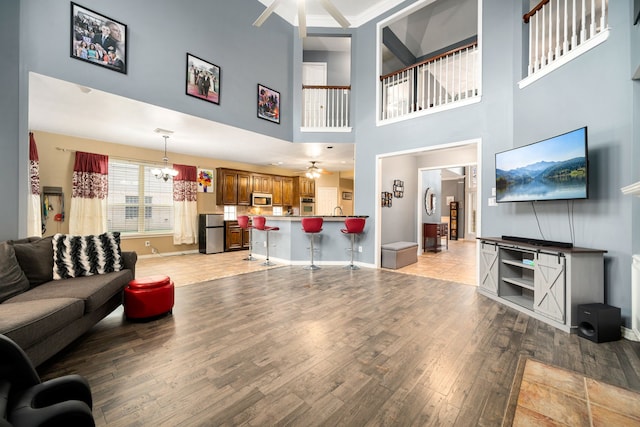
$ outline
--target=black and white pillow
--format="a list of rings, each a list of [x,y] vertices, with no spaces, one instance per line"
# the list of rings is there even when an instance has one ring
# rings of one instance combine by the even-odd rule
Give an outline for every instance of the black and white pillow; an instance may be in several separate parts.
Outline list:
[[[122,263],[119,232],[109,232],[98,235],[80,236],[57,234],[53,238],[53,254],[54,258],[53,279],[57,280],[75,277],[109,273],[122,270]]]

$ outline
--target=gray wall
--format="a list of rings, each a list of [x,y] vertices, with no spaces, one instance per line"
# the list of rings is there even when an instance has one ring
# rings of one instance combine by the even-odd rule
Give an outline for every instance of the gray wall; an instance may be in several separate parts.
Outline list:
[[[350,77],[351,57],[350,53],[346,52],[307,51],[304,51],[303,56],[303,62],[323,62],[327,63],[327,85],[334,86],[346,86],[350,85]]]
[[[400,198],[392,198],[392,207],[381,208],[381,243],[383,244],[400,241],[417,242],[418,232],[416,228],[417,221],[416,219],[417,211],[415,195],[418,191],[417,182],[418,176],[415,158],[399,156],[400,157],[389,157],[381,160],[381,191],[393,192],[393,180],[400,180],[404,182],[404,196]]]
[[[4,60],[0,72],[3,90],[0,143],[4,154],[0,157],[1,203],[0,238],[9,238],[26,233],[27,165],[27,75],[31,71],[294,142],[356,142],[355,214],[369,215],[368,228],[377,222],[376,157],[382,154],[477,139],[483,141],[480,168],[481,236],[509,234],[539,237],[530,205],[511,204],[489,207],[486,202],[494,180],[494,153],[586,125],[589,129],[591,199],[570,204],[555,202],[536,205],[545,239],[570,240],[567,209],[574,210],[575,245],[607,249],[605,288],[608,303],[621,307],[626,327],[630,325],[630,256],[640,248],[632,219],[640,211],[638,201],[621,195],[619,188],[640,179],[636,165],[640,155],[633,142],[639,139],[640,88],[630,80],[631,70],[640,65],[640,34],[630,21],[631,0],[609,2],[611,35],[606,42],[522,90],[516,85],[522,76],[525,27],[521,17],[529,1],[482,0],[482,31],[479,42],[482,49],[483,96],[480,103],[397,123],[377,126],[376,24],[379,18],[345,32],[352,36],[351,80],[353,97],[352,123],[355,132],[327,134],[303,133],[299,131],[302,44],[294,28],[274,14],[260,29],[250,25],[265,8],[255,0],[220,1],[195,0],[185,3],[170,1],[86,0],[83,5],[129,25],[128,76],[78,61],[69,56],[70,3],[39,0],[6,0],[0,3],[0,33]],[[185,58],[187,51],[222,67],[221,106],[216,106],[184,96]],[[255,111],[244,107],[254,103],[257,82],[280,91],[284,108],[280,127],[255,119]],[[361,261],[375,263],[374,233],[367,233],[360,242],[364,247]],[[415,215],[415,204],[394,204],[394,215]],[[380,18],[384,18],[416,1],[408,0]],[[415,233],[415,221],[406,222],[407,234]],[[344,33],[340,28],[323,32]]]
[[[355,190],[358,195],[354,211],[375,214],[374,167],[376,155],[481,138],[483,150],[479,160],[481,177],[480,199],[481,207],[481,236],[518,235],[542,239],[530,204],[504,204],[490,208],[487,201],[495,180],[494,153],[542,139],[585,125],[589,127],[591,197],[588,201],[536,203],[536,207],[545,239],[570,242],[572,235],[566,210],[573,210],[574,245],[607,250],[604,282],[606,302],[622,308],[625,325],[630,326],[630,259],[633,246],[630,231],[632,227],[631,198],[622,196],[619,188],[638,179],[633,160],[639,158],[633,147],[633,124],[638,125],[634,111],[634,84],[630,79],[630,38],[638,49],[637,27],[632,29],[629,17],[631,0],[609,3],[611,35],[606,42],[522,90],[516,85],[523,77],[523,44],[527,29],[522,22],[522,14],[529,4],[496,0],[483,0],[481,32],[483,94],[481,103],[388,125],[376,126],[375,21],[360,27],[352,48],[358,64],[370,64],[354,70],[354,82],[358,83],[356,109],[357,137]]]
[[[0,182],[2,182],[0,210],[0,240],[18,237],[19,219],[19,201],[26,206],[26,197],[18,197],[20,188],[24,185],[24,179],[19,173],[19,148],[18,141],[28,143],[28,138],[24,134],[20,139],[19,122],[20,104],[19,83],[20,79],[19,34],[19,26],[20,0],[8,0],[0,2],[0,49],[3,59],[0,63],[0,124],[0,149],[2,153],[0,157]]]

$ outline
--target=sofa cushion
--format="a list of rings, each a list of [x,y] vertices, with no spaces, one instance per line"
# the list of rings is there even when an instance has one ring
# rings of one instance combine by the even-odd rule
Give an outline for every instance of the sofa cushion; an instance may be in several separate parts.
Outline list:
[[[122,270],[122,265],[119,232],[109,232],[98,235],[80,236],[57,234],[53,237],[53,279],[56,280],[114,272]]]
[[[34,287],[53,279],[53,258],[52,237],[32,240],[31,238],[11,242],[14,248],[17,260],[21,268],[29,281],[31,287]]]
[[[53,299],[19,302],[6,302],[0,305],[0,332],[13,340],[25,350],[45,337],[64,327],[83,316],[84,305],[82,300],[70,298],[57,298]]]
[[[18,262],[16,258],[14,247],[6,242],[2,242],[0,245],[0,302],[29,289],[29,282]]]
[[[133,280],[133,276],[130,270],[122,270],[122,271],[99,275],[78,277],[62,280],[54,280],[37,287],[7,300],[7,303],[34,301],[55,298],[73,298],[83,300],[85,313],[90,313],[101,306],[112,297],[123,290],[130,280]]]

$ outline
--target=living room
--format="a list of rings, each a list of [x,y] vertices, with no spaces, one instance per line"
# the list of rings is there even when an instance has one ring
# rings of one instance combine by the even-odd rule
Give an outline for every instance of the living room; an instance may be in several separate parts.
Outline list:
[[[637,224],[638,203],[619,189],[639,180],[637,165],[640,154],[633,143],[638,140],[640,93],[638,80],[631,79],[640,63],[640,30],[630,19],[634,1],[610,2],[608,15],[609,37],[605,42],[526,87],[517,87],[526,74],[526,29],[521,16],[530,10],[528,1],[506,4],[496,0],[480,1],[482,92],[479,103],[395,123],[377,124],[376,24],[404,7],[418,3],[410,0],[349,31],[354,41],[352,75],[355,131],[351,137],[355,146],[355,212],[368,215],[373,232],[363,243],[363,262],[377,265],[381,240],[380,173],[376,161],[388,154],[471,141],[481,141],[482,150],[478,160],[480,222],[477,236],[516,235],[541,239],[540,228],[547,239],[606,250],[603,284],[606,303],[621,308],[624,329],[632,331],[632,256],[640,251]],[[334,143],[344,142],[345,135],[304,135],[294,138],[293,111],[283,109],[280,126],[255,118],[255,85],[262,82],[280,90],[287,105],[295,105],[294,87],[299,87],[301,44],[295,28],[274,16],[259,28],[250,25],[265,7],[255,0],[242,0],[221,6],[203,3],[191,8],[168,0],[153,3],[116,1],[106,6],[94,0],[82,4],[127,23],[130,29],[130,55],[127,75],[80,62],[69,56],[69,4],[11,0],[1,5],[3,50],[8,56],[2,67],[3,105],[0,169],[2,199],[15,202],[0,205],[0,236],[3,240],[26,236],[26,198],[27,194],[29,73],[37,73],[293,142],[307,142],[312,138]],[[564,203],[491,205],[489,201],[495,182],[495,153],[551,137],[586,125],[589,129],[590,199],[568,205]],[[531,351],[548,362],[585,371],[595,362],[595,375],[609,379],[601,360],[594,362],[586,353],[613,357],[617,366],[630,366],[623,351],[584,343],[573,335],[564,334],[475,296],[466,301],[474,307],[463,313],[458,305],[446,305],[453,313],[444,320],[449,331],[459,331],[461,339],[474,340],[457,329],[454,313],[482,324],[484,311],[501,318],[504,323],[494,324],[487,320],[486,327],[508,327],[509,334],[500,348],[500,329],[485,330],[483,352],[493,354],[496,368],[503,349]],[[192,99],[183,93],[185,52],[203,52],[223,68],[224,87],[220,106]],[[165,331],[155,340],[145,340],[145,350],[154,344],[173,350],[172,339],[184,346],[216,338],[215,334],[202,336],[189,343],[196,333],[187,326]],[[119,365],[127,365],[127,338],[108,328],[91,336],[91,349],[106,351],[110,337],[121,344]],[[409,235],[417,236],[416,205],[400,210],[399,204],[386,211],[401,221]],[[186,296],[176,309],[175,322],[198,322],[185,303],[207,297],[205,291],[195,292],[192,301]],[[472,356],[453,363],[444,357],[427,360],[443,368],[463,370],[465,362],[479,370]],[[263,287],[277,288],[272,269],[253,278],[259,291]],[[616,384],[637,390],[637,378],[627,372],[614,374]],[[160,324],[149,323],[132,333],[136,341],[151,335]],[[284,281],[308,282],[296,272],[282,273]],[[517,357],[508,359],[508,376],[514,373]],[[205,358],[206,348],[193,359],[195,366]],[[203,308],[202,315],[221,308],[212,304]],[[89,355],[71,359],[78,367]],[[388,280],[387,272],[366,272]],[[385,369],[385,365],[371,362],[370,369]],[[353,301],[342,300],[345,307],[358,302],[357,295]],[[444,331],[434,342],[447,342]],[[521,338],[525,341],[512,348],[510,342]],[[286,396],[272,398],[286,406]],[[322,304],[322,310],[332,311],[336,306]],[[140,391],[138,405],[149,395]],[[171,364],[171,359],[162,359],[162,368]],[[579,361],[571,361],[573,353],[580,353]],[[545,340],[541,347],[535,347],[537,338]],[[381,284],[375,291],[388,295]],[[225,343],[234,342],[233,336],[225,336]],[[342,334],[335,342],[352,338]],[[377,354],[376,344],[371,342],[371,352]],[[127,372],[118,379],[126,384]],[[206,35],[197,38],[195,28]],[[380,301],[363,299],[369,305]],[[401,296],[411,299],[413,291]],[[115,397],[113,405],[124,404]],[[351,327],[337,323],[336,328]]]

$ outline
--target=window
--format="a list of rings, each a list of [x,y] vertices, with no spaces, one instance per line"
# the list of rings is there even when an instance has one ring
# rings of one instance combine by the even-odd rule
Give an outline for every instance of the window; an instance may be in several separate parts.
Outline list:
[[[173,182],[155,178],[150,171],[156,165],[109,159],[109,188],[107,202],[107,208],[108,230],[124,233],[146,234],[173,233]]]
[[[224,207],[224,214],[223,219],[226,220],[236,220],[237,218],[237,213],[236,206],[226,205]]]

